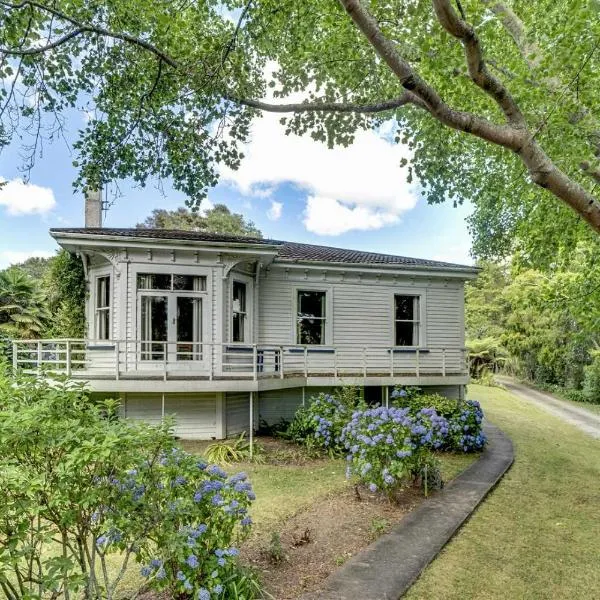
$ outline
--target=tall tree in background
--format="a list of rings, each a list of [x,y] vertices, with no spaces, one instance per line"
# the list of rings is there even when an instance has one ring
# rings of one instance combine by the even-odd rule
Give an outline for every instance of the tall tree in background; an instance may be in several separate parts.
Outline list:
[[[182,207],[172,211],[161,209],[155,209],[142,223],[138,223],[136,227],[142,229],[150,228],[157,229],[170,229],[196,231],[227,234],[249,237],[261,238],[262,234],[251,220],[247,220],[241,213],[232,213],[225,204],[217,204],[202,214]]]
[[[280,113],[286,131],[309,135],[332,146],[350,143],[358,129],[371,128],[393,118],[398,125],[397,141],[408,145],[410,176],[416,178],[429,202],[471,200],[476,207],[472,223],[476,251],[484,255],[505,255],[520,245],[525,254],[543,240],[543,259],[564,247],[572,250],[585,233],[580,225],[586,221],[594,232],[600,231],[600,207],[596,185],[600,182],[600,22],[598,1],[530,0],[391,0],[214,0],[180,3],[169,0],[0,0],[0,78],[5,84],[0,96],[0,143],[6,145],[22,136],[27,165],[33,161],[43,139],[61,133],[65,112],[77,107],[90,116],[75,145],[80,175],[75,185],[97,185],[128,177],[143,185],[149,176],[168,177],[197,206],[209,186],[216,184],[221,163],[235,169],[240,163],[252,120],[263,112]]]

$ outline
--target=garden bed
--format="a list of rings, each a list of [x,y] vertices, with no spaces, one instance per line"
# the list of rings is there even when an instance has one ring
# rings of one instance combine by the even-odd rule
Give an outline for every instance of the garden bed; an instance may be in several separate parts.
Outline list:
[[[237,463],[227,470],[243,470],[248,473],[258,496],[250,512],[255,522],[251,536],[241,547],[243,563],[258,570],[265,591],[278,600],[292,599],[318,588],[321,582],[348,559],[367,546],[379,536],[387,532],[423,499],[422,490],[409,487],[399,494],[396,502],[392,503],[379,494],[373,494],[364,488],[356,488],[347,482],[344,475],[345,460],[309,457],[301,447],[272,438],[261,437],[256,440],[265,450],[265,464]],[[473,454],[439,453],[444,480],[448,481],[469,466],[478,456]],[[273,534],[278,535],[280,548],[273,541]],[[186,442],[187,449],[191,451],[199,449]]]

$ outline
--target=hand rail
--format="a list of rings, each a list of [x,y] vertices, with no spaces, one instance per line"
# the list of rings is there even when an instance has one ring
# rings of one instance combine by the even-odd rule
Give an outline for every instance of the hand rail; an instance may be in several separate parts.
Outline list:
[[[148,374],[159,375],[166,380],[175,375],[180,378],[185,376],[204,377],[208,379],[234,377],[256,380],[263,377],[285,378],[295,376],[312,377],[390,377],[468,375],[468,369],[465,363],[466,348],[459,346],[400,347],[385,345],[346,345],[316,346],[293,344],[259,344],[200,342],[181,342],[158,340],[105,340],[62,338],[64,339],[13,340],[13,368],[32,372],[47,370],[90,379],[96,376],[109,377],[118,380],[131,375],[143,377]]]

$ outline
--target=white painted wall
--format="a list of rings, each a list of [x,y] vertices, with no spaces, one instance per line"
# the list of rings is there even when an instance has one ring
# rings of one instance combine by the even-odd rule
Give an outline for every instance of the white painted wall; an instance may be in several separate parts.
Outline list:
[[[186,439],[194,439],[205,440],[217,438],[216,394],[164,394],[164,416],[173,416],[175,420],[174,435]],[[144,421],[151,424],[158,424],[162,421],[163,407],[163,394],[155,394],[129,393],[124,395],[122,409],[122,414],[128,418]]]

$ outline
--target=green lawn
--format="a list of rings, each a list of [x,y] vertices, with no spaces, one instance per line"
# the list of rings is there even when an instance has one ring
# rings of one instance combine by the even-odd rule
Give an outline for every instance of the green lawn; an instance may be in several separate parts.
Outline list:
[[[469,397],[480,401],[489,420],[500,427],[512,438],[516,453],[515,463],[502,481],[448,546],[430,566],[406,596],[409,600],[528,599],[567,599],[571,600],[600,598],[600,443],[535,406],[522,402],[503,389],[469,386]]]

